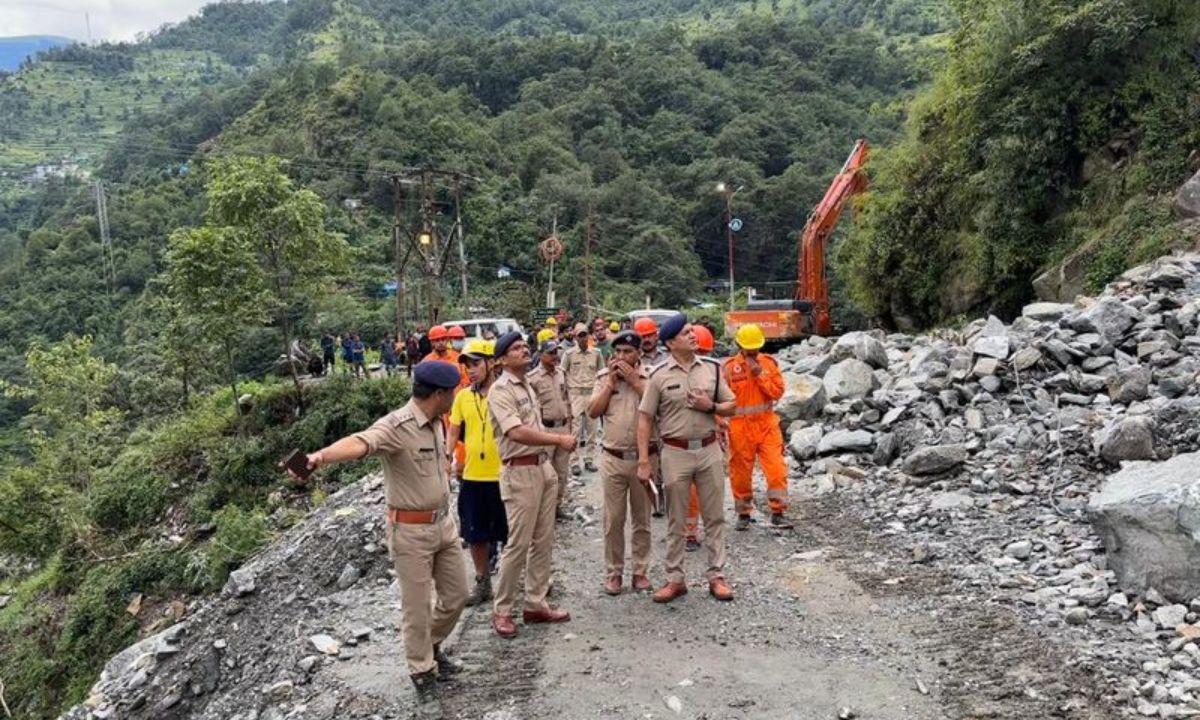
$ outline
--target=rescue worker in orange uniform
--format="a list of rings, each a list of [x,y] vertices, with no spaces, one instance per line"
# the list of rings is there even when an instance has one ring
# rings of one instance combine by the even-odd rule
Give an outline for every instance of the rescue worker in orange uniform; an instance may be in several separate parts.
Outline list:
[[[785,389],[784,379],[774,358],[761,352],[766,340],[762,330],[757,324],[745,324],[738,329],[735,339],[740,351],[725,363],[723,372],[736,400],[736,413],[729,421],[729,473],[737,520],[735,530],[747,530],[753,521],[754,504],[752,476],[756,456],[767,482],[767,498],[771,516],[770,524],[773,529],[788,529],[792,526],[785,516],[788,505],[787,470],[779,421],[773,405],[783,396]]]
[[[421,361],[437,360],[454,363],[457,367],[459,354],[450,345],[450,336],[448,328],[442,325],[436,325],[430,329],[427,336],[432,345],[432,351],[424,357]]]
[[[685,548],[686,552],[694,552],[700,550],[701,544],[699,533],[700,511],[698,495],[694,485],[691,490],[685,528],[686,537]],[[709,329],[701,325],[694,325],[693,330],[697,344],[697,355],[704,357],[710,357],[715,347],[715,339]],[[729,439],[728,434],[728,419],[720,416],[715,416],[718,428],[718,438],[727,464],[728,460]]]
[[[461,327],[456,325],[448,328],[443,325],[436,325],[429,330],[428,336],[433,348],[431,352],[424,357],[422,361],[437,360],[452,363],[459,369],[460,375],[459,388],[465,388],[470,386],[471,382],[464,365],[460,364],[460,352],[451,346],[451,342],[465,338],[465,332]],[[462,478],[462,469],[466,466],[465,445],[459,440],[452,449],[456,472],[455,479],[461,482]],[[443,428],[448,437],[450,430],[449,413],[442,417]]]

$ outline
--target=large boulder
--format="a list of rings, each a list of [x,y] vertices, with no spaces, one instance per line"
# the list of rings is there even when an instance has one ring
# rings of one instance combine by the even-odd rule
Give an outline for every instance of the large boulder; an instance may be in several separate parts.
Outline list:
[[[1104,297],[1087,309],[1069,319],[1071,327],[1080,332],[1100,334],[1106,340],[1115,345],[1120,343],[1125,333],[1138,319],[1137,313],[1122,301],[1114,297]]]
[[[1195,218],[1200,217],[1200,172],[1199,171],[1180,187],[1175,196],[1174,203],[1174,209],[1178,216],[1185,218]]]
[[[826,395],[824,385],[821,378],[815,376],[786,373],[784,377],[786,386],[784,395],[776,402],[775,409],[785,424],[802,419],[812,419],[818,417],[826,404]]]
[[[826,372],[823,381],[825,393],[829,400],[836,402],[842,400],[864,398],[878,387],[878,382],[871,367],[863,361],[854,358],[850,358],[837,363]]]
[[[789,443],[789,449],[796,460],[807,460],[816,456],[819,444],[824,434],[824,429],[820,424],[801,428],[791,433]]]
[[[1155,459],[1154,442],[1154,420],[1146,416],[1126,416],[1113,421],[1095,433],[1093,440],[1096,452],[1107,461],[1114,464],[1129,460],[1148,460]]]
[[[871,432],[864,430],[841,430],[833,431],[822,437],[818,445],[818,453],[823,454],[834,452],[864,452],[872,450],[875,438]]]
[[[1112,402],[1127,405],[1131,403],[1148,397],[1151,372],[1149,368],[1141,365],[1135,365],[1120,370],[1109,377],[1107,381],[1108,394]]]
[[[832,353],[834,361],[840,361],[852,357],[864,362],[875,368],[887,368],[889,363],[886,350],[882,342],[865,332],[855,331],[842,335],[835,344]]]
[[[1171,600],[1186,602],[1200,595],[1200,475],[1196,471],[1200,458],[1200,453],[1189,453],[1176,456],[1162,463],[1148,462],[1131,463],[1109,477],[1089,503],[1089,514],[1105,546],[1109,568],[1114,570],[1123,588],[1140,594],[1152,587]]]
[[[903,465],[904,472],[910,475],[920,476],[937,474],[954,469],[966,461],[968,453],[965,445],[957,444],[922,447],[916,450],[905,458]]]
[[[1055,321],[1059,319],[1068,312],[1072,311],[1074,306],[1068,303],[1037,302],[1024,307],[1022,311],[1022,316],[1033,320],[1044,321]]]

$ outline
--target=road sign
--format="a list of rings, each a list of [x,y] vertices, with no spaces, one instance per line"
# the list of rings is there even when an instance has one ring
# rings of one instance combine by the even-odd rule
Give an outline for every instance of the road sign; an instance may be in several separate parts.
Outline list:
[[[730,230],[736,233],[741,231],[743,227],[743,221],[739,218],[734,218],[730,221],[729,226]]]
[[[545,320],[551,317],[556,317],[559,312],[559,308],[551,307],[545,308],[537,308],[533,310],[533,317],[535,321],[544,323]]]

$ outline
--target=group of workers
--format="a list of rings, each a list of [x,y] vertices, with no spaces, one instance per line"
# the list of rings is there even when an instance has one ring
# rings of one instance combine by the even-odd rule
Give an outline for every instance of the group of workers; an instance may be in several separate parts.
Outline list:
[[[711,357],[713,334],[679,313],[657,325],[647,317],[605,339],[605,353],[592,342],[607,326],[574,325],[571,348],[562,353],[560,333],[550,326],[537,333],[535,348],[518,332],[466,341],[461,354],[438,344],[441,334],[432,328],[433,351],[414,367],[411,401],[364,429],[307,456],[309,468],[379,455],[384,468],[390,550],[401,589],[406,660],[421,705],[431,717],[439,713],[437,683],[462,669],[440,648],[465,606],[492,600],[492,627],[499,636],[512,639],[519,631],[513,616],[523,575],[523,624],[567,622],[571,614],[548,603],[556,515],[562,517],[569,476],[598,469],[603,488],[604,593],[621,595],[625,578],[626,524],[631,527],[630,586],[634,592],[650,591],[651,515],[665,511],[667,517],[666,582],[650,595],[655,603],[669,603],[686,594],[685,551],[707,548],[707,590],[718,601],[732,601],[735,593],[726,580],[724,478],[728,467],[739,531],[755,523],[752,472],[757,459],[766,478],[771,528],[788,529],[787,473],[782,436],[773,406],[785,389],[776,361],[763,352],[763,330],[750,324],[737,329],[737,354],[721,363]],[[458,525],[450,517],[451,476],[459,478]],[[476,582],[469,589],[459,540],[468,547]]]

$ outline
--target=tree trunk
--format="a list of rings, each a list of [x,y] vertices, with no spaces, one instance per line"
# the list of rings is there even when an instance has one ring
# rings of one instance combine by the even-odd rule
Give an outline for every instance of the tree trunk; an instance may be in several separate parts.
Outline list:
[[[285,357],[288,363],[288,368],[294,384],[296,398],[297,416],[303,416],[305,409],[303,395],[303,390],[295,364],[290,352],[292,340],[290,323],[285,310],[280,316],[280,325],[282,330],[285,352]]]
[[[238,420],[238,435],[245,438],[245,425],[243,412],[239,400],[239,393],[236,378],[236,373],[233,360],[233,352],[232,345],[226,341],[225,347],[228,365],[229,382],[233,395],[233,402]]]

